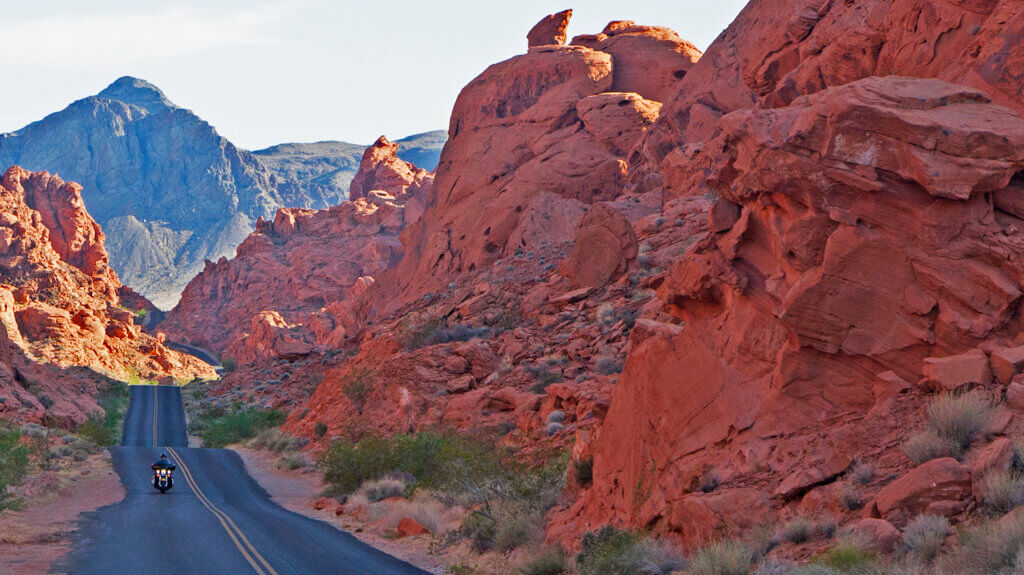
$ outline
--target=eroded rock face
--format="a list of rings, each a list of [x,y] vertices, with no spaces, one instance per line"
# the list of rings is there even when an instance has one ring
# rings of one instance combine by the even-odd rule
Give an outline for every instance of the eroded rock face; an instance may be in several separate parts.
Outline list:
[[[266,352],[277,348],[249,329],[263,324],[256,320],[264,312],[273,312],[290,324],[310,324],[294,333],[294,337],[314,343],[331,337],[342,311],[337,308],[348,297],[358,295],[373,278],[397,262],[403,250],[397,236],[419,212],[433,176],[396,157],[398,147],[382,137],[364,153],[361,169],[352,183],[351,192],[355,199],[324,210],[280,209],[272,222],[260,220],[254,232],[238,247],[236,259],[207,262],[203,272],[191,281],[183,293],[182,299],[158,328],[176,340],[189,341],[219,353],[231,349],[231,353],[245,358],[266,357]],[[344,340],[344,329],[335,337]]]
[[[595,204],[581,220],[576,236],[572,254],[565,264],[565,272],[575,286],[599,288],[617,279],[625,273],[636,260],[638,247],[636,237],[631,224],[624,216],[605,204]]]
[[[570,9],[555,13],[547,16],[540,21],[527,33],[528,47],[532,48],[540,46],[553,45],[561,46],[565,44],[566,40],[566,30],[573,11]]]
[[[822,421],[845,412],[862,412],[874,405],[873,375],[889,370],[909,382],[921,379],[925,358],[957,355],[992,336],[1019,333],[1022,327],[1014,310],[1021,296],[1018,280],[1024,270],[1013,256],[1024,244],[1010,229],[1024,222],[995,211],[987,194],[1006,188],[1024,167],[1024,119],[972,89],[935,80],[873,77],[795,100],[787,108],[742,110],[721,119],[719,136],[691,154],[679,172],[693,175],[694,190],[703,185],[742,208],[738,221],[726,232],[705,236],[673,265],[658,292],[666,313],[685,326],[680,332],[636,339],[594,450],[594,486],[586,509],[598,518],[638,525],[662,524],[669,530],[686,531],[686,524],[673,524],[672,501],[690,498],[678,481],[704,462],[741,460],[760,449],[781,482],[791,471],[773,464],[793,457],[768,437],[809,435],[836,445],[857,425],[815,429]],[[819,467],[812,449],[788,463],[803,469]],[[654,495],[644,501],[634,498],[632,485]]]
[[[682,39],[673,31],[665,27],[636,25],[633,21],[619,21],[610,23],[599,35],[587,35],[574,37],[571,44],[584,46],[610,54],[613,62],[613,81],[611,89],[617,92],[635,92],[648,99],[663,102],[673,95],[676,86],[701,57],[701,52],[692,44]]]
[[[1024,113],[1019,71],[1024,57],[1014,46],[1024,27],[1018,3],[1012,0],[987,0],[980,2],[931,2],[927,0],[875,0],[864,2],[843,2],[832,0],[757,0],[750,2],[733,23],[715,41],[702,59],[676,86],[673,97],[666,99],[659,124],[649,133],[641,152],[635,155],[632,170],[636,177],[665,174],[667,187],[674,186],[663,162],[691,146],[710,140],[719,130],[718,119],[731,112],[757,105],[770,108],[786,106],[800,96],[872,76],[902,75],[926,78],[936,78],[982,90],[996,103]]]
[[[36,421],[49,417],[70,425],[84,421],[86,414],[98,408],[93,398],[101,384],[89,377],[88,368],[123,378],[130,372],[149,378],[186,378],[215,375],[209,366],[165,348],[159,339],[146,334],[135,324],[132,312],[120,307],[121,282],[108,264],[103,233],[84,208],[80,187],[44,172],[31,173],[14,166],[4,173],[0,186],[0,312],[5,328],[0,346],[4,348],[3,367],[0,371],[0,417]]]

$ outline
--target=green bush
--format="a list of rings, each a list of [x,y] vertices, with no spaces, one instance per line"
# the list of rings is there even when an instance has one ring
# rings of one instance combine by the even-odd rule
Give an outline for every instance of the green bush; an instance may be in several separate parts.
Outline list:
[[[283,424],[286,418],[286,414],[277,410],[267,410],[252,408],[247,408],[217,416],[217,411],[211,411],[200,414],[190,422],[190,430],[197,434],[202,440],[204,447],[213,448],[219,448],[253,438],[262,431]]]
[[[632,561],[633,551],[641,540],[640,536],[632,532],[618,529],[611,526],[606,526],[596,531],[585,533],[581,541],[581,549],[576,558],[577,567],[581,575],[631,575],[637,571],[636,566]]]
[[[792,543],[797,544],[805,542],[810,539],[814,532],[815,525],[807,519],[803,518],[795,518],[785,525],[781,534],[782,538]]]
[[[469,340],[486,336],[493,331],[488,327],[473,327],[461,324],[455,324],[449,327],[443,318],[428,318],[421,323],[405,329],[402,345],[409,351],[437,344]]]
[[[353,368],[344,377],[342,383],[343,394],[349,399],[356,408],[357,412],[361,414],[372,389],[376,377],[374,372],[366,368]]]
[[[29,457],[29,449],[21,441],[22,437],[20,432],[16,430],[6,430],[0,429],[0,511],[11,508],[16,508],[19,503],[8,491],[8,487],[18,485],[24,478],[27,473]]]
[[[227,373],[231,373],[237,370],[237,362],[234,358],[228,357],[224,357],[221,361],[222,366],[226,374]]]
[[[864,551],[860,546],[850,543],[840,543],[831,549],[825,552],[820,558],[821,563],[845,573],[864,568],[869,565],[874,561],[874,554]]]
[[[328,426],[323,422],[317,422],[314,427],[314,432],[319,439],[325,436],[328,430]]]

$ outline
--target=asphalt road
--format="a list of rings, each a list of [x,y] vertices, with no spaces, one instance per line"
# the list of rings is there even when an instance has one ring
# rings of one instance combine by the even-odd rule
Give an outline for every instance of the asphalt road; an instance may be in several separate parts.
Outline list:
[[[327,524],[290,512],[271,501],[267,493],[248,475],[239,456],[230,450],[188,448],[180,388],[169,386],[134,386],[124,428],[123,446],[111,449],[115,468],[128,492],[123,501],[83,515],[73,551],[54,570],[74,574],[246,574],[273,575],[296,574],[364,574],[383,575],[423,574],[427,573],[369,546]],[[162,495],[152,487],[150,466],[163,450],[178,467],[174,475],[174,488]]]

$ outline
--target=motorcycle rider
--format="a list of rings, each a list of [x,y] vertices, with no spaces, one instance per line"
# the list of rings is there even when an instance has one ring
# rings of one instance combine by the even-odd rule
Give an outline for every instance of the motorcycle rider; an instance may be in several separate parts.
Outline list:
[[[156,472],[161,469],[166,469],[172,472],[176,470],[176,466],[170,462],[166,453],[161,453],[160,458],[157,462],[151,465],[151,468],[154,472],[154,476],[153,480],[155,486],[156,482]]]

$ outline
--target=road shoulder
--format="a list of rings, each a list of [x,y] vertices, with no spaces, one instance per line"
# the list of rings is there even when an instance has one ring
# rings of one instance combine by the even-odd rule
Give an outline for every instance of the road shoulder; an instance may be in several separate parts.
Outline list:
[[[327,523],[340,530],[350,533],[365,543],[433,574],[440,575],[447,573],[441,558],[430,554],[428,548],[429,542],[418,538],[397,540],[387,539],[367,530],[356,529],[346,529],[348,518],[335,516],[331,513],[314,510],[314,504],[325,487],[317,473],[292,471],[278,469],[277,460],[266,452],[239,447],[232,447],[242,459],[249,474],[271,497],[273,501],[292,512]]]
[[[9,575],[34,575],[46,572],[72,548],[71,536],[76,528],[80,514],[119,502],[125,497],[126,491],[113,467],[109,453],[105,449],[101,454],[93,456],[69,469],[57,471],[45,471],[29,476],[19,490],[27,505],[23,511],[6,511],[0,514],[0,572]]]

